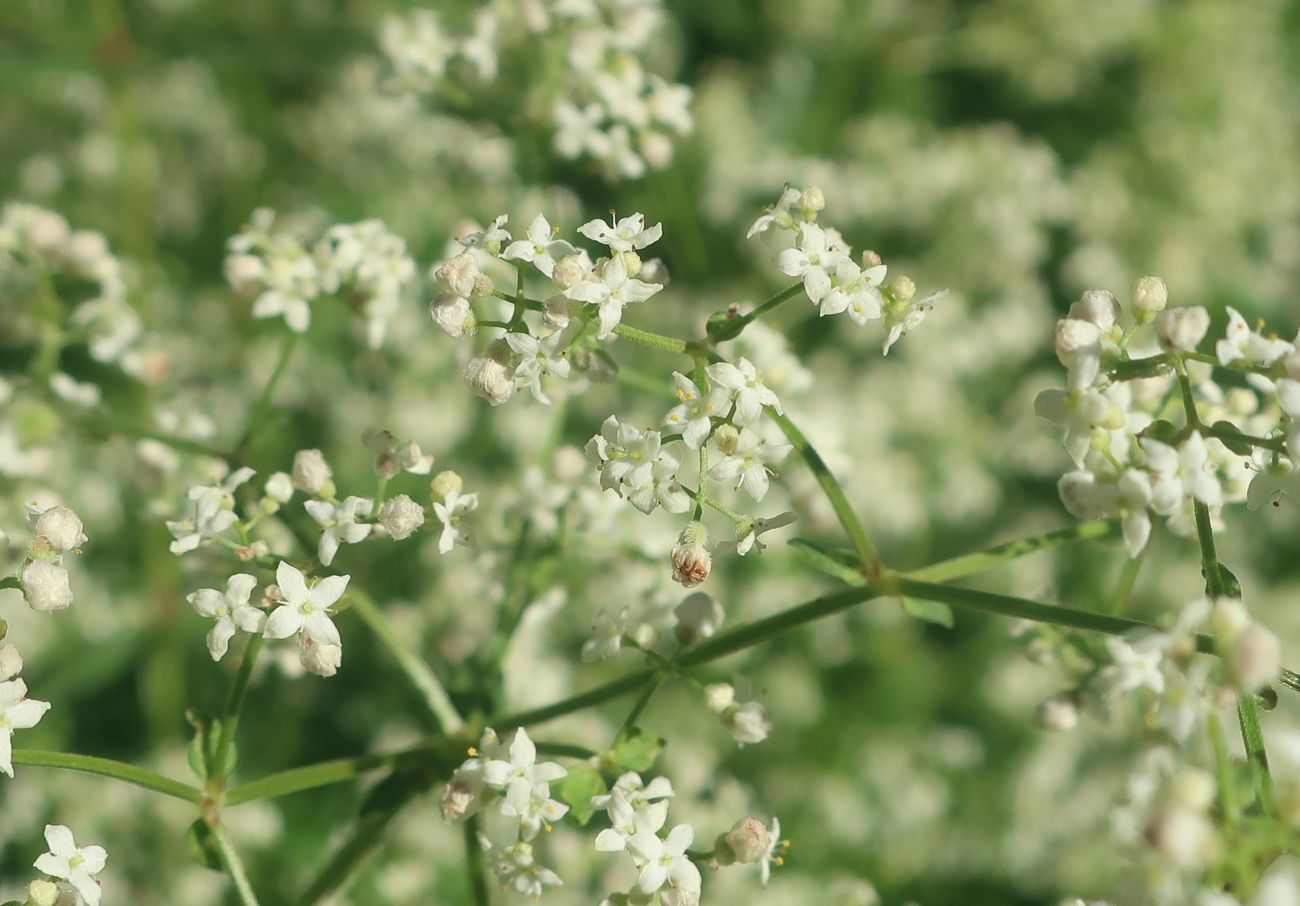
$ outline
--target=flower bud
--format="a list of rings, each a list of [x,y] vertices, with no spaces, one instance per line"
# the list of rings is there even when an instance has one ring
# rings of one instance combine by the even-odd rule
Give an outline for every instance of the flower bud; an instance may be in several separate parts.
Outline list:
[[[692,521],[683,530],[671,553],[671,561],[674,580],[685,587],[689,588],[697,586],[707,579],[711,571],[712,557],[707,545],[707,532],[702,523]]]
[[[29,883],[27,892],[28,900],[31,906],[56,906],[59,900],[60,892],[56,884],[47,880],[35,880]]]
[[[342,652],[340,645],[320,644],[308,638],[300,652],[300,660],[305,670],[322,677],[329,677],[334,676],[341,665]]]
[[[1157,315],[1155,321],[1156,332],[1162,347],[1173,350],[1193,351],[1205,337],[1210,325],[1210,316],[1203,306],[1167,309]]]
[[[680,886],[667,886],[661,890],[659,894],[661,906],[698,906],[700,899],[700,891]]]
[[[817,213],[825,208],[825,197],[823,191],[819,188],[810,186],[803,189],[799,202],[799,206],[808,220],[815,220]]]
[[[756,701],[749,701],[737,707],[733,707],[723,714],[723,723],[729,729],[734,740],[741,745],[762,743],[768,736],[773,726],[770,716],[764,706]]]
[[[401,494],[385,501],[381,506],[379,512],[379,521],[393,539],[398,541],[406,539],[425,522],[425,514],[423,508],[407,495]]]
[[[545,300],[543,304],[542,316],[544,325],[556,331],[561,331],[567,328],[571,320],[571,316],[569,308],[569,300],[561,294],[556,294]]]
[[[1120,305],[1112,293],[1104,290],[1088,290],[1069,308],[1068,318],[1086,321],[1094,325],[1102,332],[1107,332],[1114,326],[1120,313]]]
[[[294,487],[292,478],[288,473],[280,472],[274,472],[267,480],[264,487],[266,496],[278,504],[285,504],[292,498]]]
[[[477,260],[468,252],[464,252],[433,268],[433,276],[438,284],[456,296],[466,298],[476,294],[477,283],[481,275]]]
[[[719,451],[726,455],[732,455],[737,450],[739,438],[739,430],[731,424],[723,424],[716,429],[713,436]]]
[[[1132,289],[1132,299],[1134,307],[1139,313],[1139,320],[1149,321],[1158,313],[1165,309],[1168,301],[1168,290],[1163,280],[1155,276],[1143,276],[1136,281]]]
[[[445,292],[437,295],[430,304],[430,316],[437,327],[453,338],[459,338],[476,330],[476,320],[466,299],[449,292]]]
[[[477,812],[481,802],[482,785],[474,775],[467,775],[457,772],[452,778],[444,791],[440,804],[441,813],[444,819],[450,821],[462,820]]]
[[[1227,661],[1230,673],[1237,688],[1246,693],[1256,692],[1276,679],[1281,669],[1279,640],[1275,634],[1259,623],[1252,623],[1239,632],[1229,645]]]
[[[430,486],[433,499],[439,501],[443,500],[451,493],[459,493],[463,488],[463,480],[456,471],[447,470],[439,473],[431,480]]]
[[[619,253],[625,266],[628,278],[633,278],[638,277],[641,272],[643,264],[642,260],[637,252],[630,250]]]
[[[1072,317],[1068,317],[1058,321],[1055,334],[1055,349],[1058,359],[1062,365],[1067,367],[1072,363],[1079,352],[1097,347],[1100,343],[1101,331],[1093,322]]]
[[[575,253],[561,259],[556,263],[552,273],[552,280],[560,290],[568,290],[583,280],[586,272],[582,255]]]
[[[1090,519],[1101,518],[1114,512],[1117,502],[1117,492],[1114,485],[1099,485],[1094,474],[1084,470],[1074,470],[1063,475],[1058,481],[1058,494],[1064,506],[1072,515],[1082,519]]]
[[[23,668],[23,661],[17,649],[12,644],[6,644],[0,648],[0,682],[8,681],[18,676]]]
[[[1214,778],[1205,771],[1189,768],[1178,772],[1170,781],[1169,797],[1172,802],[1194,811],[1207,812],[1216,800],[1216,784]]]
[[[487,401],[493,406],[502,405],[512,397],[516,388],[511,369],[495,358],[487,356],[480,356],[470,360],[464,371],[464,378],[466,385],[471,392]]]
[[[46,613],[66,609],[73,601],[68,572],[63,566],[43,560],[33,560],[23,569],[19,580],[28,604],[33,610]]]
[[[65,506],[54,506],[45,510],[36,518],[33,528],[35,535],[45,538],[53,549],[60,551],[74,550],[86,541],[88,537],[84,534],[82,521],[73,510]]]
[[[713,597],[705,593],[697,592],[684,599],[674,611],[677,621],[673,631],[679,643],[683,646],[688,646],[701,639],[709,638],[716,633],[725,617],[724,609]]]
[[[706,705],[711,711],[721,714],[734,704],[735,694],[734,687],[728,683],[714,683],[706,686],[704,692]]]
[[[863,269],[867,269],[881,265],[883,262],[881,256],[873,250],[868,249],[864,249],[861,254],[861,265]]]
[[[1060,694],[1047,699],[1041,703],[1035,711],[1034,718],[1035,723],[1040,729],[1057,732],[1072,730],[1077,725],[1079,715],[1077,706],[1072,695],[1066,694]]]
[[[319,449],[306,449],[298,451],[295,455],[291,475],[292,484],[299,490],[312,495],[332,492],[332,470]]]
[[[912,278],[905,275],[898,275],[893,278],[888,287],[891,295],[897,302],[908,302],[915,296],[916,290],[916,285]]]
[[[655,258],[644,262],[639,277],[642,281],[666,287],[670,281],[670,273],[664,261],[659,258]]]
[[[771,846],[771,835],[764,823],[755,817],[750,816],[738,820],[722,839],[737,863],[754,863],[760,861],[767,853]]]

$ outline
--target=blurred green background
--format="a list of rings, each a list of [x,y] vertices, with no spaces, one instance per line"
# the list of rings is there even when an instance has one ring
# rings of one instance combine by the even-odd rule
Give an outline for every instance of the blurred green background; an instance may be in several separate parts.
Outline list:
[[[258,206],[342,223],[376,216],[405,238],[422,269],[440,259],[450,236],[504,211],[519,229],[540,209],[567,229],[613,208],[662,221],[671,289],[628,321],[682,335],[731,302],[756,302],[783,285],[763,244],[742,240],[749,221],[789,182],[825,190],[824,220],[928,289],[954,288],[924,326],[881,360],[876,336],[787,307],[764,345],[798,355],[772,382],[844,481],[891,563],[908,566],[1069,523],[1054,490],[1067,461],[1054,428],[1032,418],[1033,392],[1060,381],[1050,342],[1051,323],[1085,287],[1125,288],[1144,272],[1164,277],[1174,304],[1233,305],[1292,331],[1300,320],[1300,4],[1278,0],[952,0],[668,0],[649,65],[694,87],[696,128],[667,170],[621,184],[549,152],[545,126],[515,113],[510,66],[468,114],[397,106],[376,89],[377,25],[410,5],[362,0],[9,0],[0,6],[0,199],[35,202],[105,236],[130,266],[131,299],[169,360],[166,380],[142,388],[70,352],[65,369],[102,383],[114,408],[142,420],[157,410],[211,417],[218,437],[233,438],[274,361],[282,324],[255,321],[221,279],[223,245]],[[778,815],[794,847],[769,888],[736,869],[706,880],[705,903],[811,903],[886,904],[1053,904],[1066,895],[1101,895],[1121,864],[1108,842],[1107,814],[1139,747],[1138,715],[1120,712],[1061,737],[1035,731],[1029,716],[1063,679],[1028,659],[1004,622],[960,615],[953,630],[919,623],[884,605],[840,616],[716,666],[711,679],[743,675],[765,694],[778,729],[765,744],[738,750],[687,688],[665,687],[644,722],[670,739],[663,767],[681,791],[673,812],[710,836],[747,811]],[[521,475],[551,468],[550,446],[583,443],[611,411],[653,422],[666,400],[598,385],[549,412],[522,398],[490,412],[462,388],[455,343],[430,327],[422,299],[413,299],[384,351],[365,351],[341,315],[318,317],[277,396],[277,417],[251,455],[261,474],[288,467],[295,449],[321,446],[348,493],[373,486],[361,430],[386,427],[415,440],[484,495],[480,550],[440,558],[422,546],[345,547],[337,564],[371,592],[462,694],[500,598]],[[31,694],[56,706],[18,745],[117,757],[185,777],[186,706],[218,707],[230,676],[211,662],[183,595],[232,571],[218,556],[172,557],[162,520],[177,512],[195,467],[167,474],[141,466],[129,441],[40,426],[13,409],[4,413],[51,449],[51,467],[36,479],[0,474],[6,531],[21,538],[22,500],[51,489],[84,512],[91,541],[73,579],[79,600],[69,612],[38,620],[13,592],[0,592],[0,610],[27,659]],[[105,903],[233,902],[223,879],[190,861],[182,838],[187,808],[108,781],[19,767],[17,781],[0,783],[0,895],[25,885],[47,820],[109,848]],[[670,608],[680,598],[662,563],[677,527],[662,512],[647,520],[625,507],[575,536],[505,669],[508,705],[540,705],[632,665],[577,666],[577,652],[598,607]],[[418,699],[355,617],[341,617],[346,667],[335,679],[260,675],[240,730],[243,777],[404,742],[425,730]],[[230,825],[265,904],[286,903],[336,842],[363,792],[350,784],[230,810]],[[403,812],[384,851],[339,903],[467,903],[459,829],[444,825],[431,795]],[[1300,660],[1294,507],[1264,514],[1229,513],[1224,555],[1254,611],[1281,635],[1290,666]],[[1086,609],[1107,600],[1125,556],[1116,546],[1033,557],[981,582]],[[831,588],[777,541],[762,561],[728,562],[710,583],[735,624]],[[1135,615],[1157,619],[1198,591],[1194,545],[1159,531],[1139,581]],[[549,901],[590,904],[618,883],[585,834],[563,828],[546,841],[566,884]],[[798,509],[800,536],[835,539],[835,525],[808,474],[791,462],[771,505]],[[625,702],[538,730],[541,738],[603,745],[631,705]],[[620,354],[668,380],[663,361],[620,348]],[[1269,724],[1296,721],[1298,703],[1285,699]],[[445,2],[437,9],[453,20],[474,4]],[[394,488],[417,494],[423,480],[407,475]]]

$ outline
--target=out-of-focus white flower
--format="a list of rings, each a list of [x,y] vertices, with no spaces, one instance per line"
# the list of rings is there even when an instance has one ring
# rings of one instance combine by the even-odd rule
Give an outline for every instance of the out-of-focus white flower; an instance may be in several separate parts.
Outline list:
[[[687,646],[699,640],[713,636],[721,626],[725,618],[725,612],[721,604],[712,596],[702,592],[697,592],[686,597],[674,610],[676,621],[674,632],[680,644]]]
[[[33,560],[22,569],[19,579],[24,596],[31,608],[39,612],[47,613],[65,609],[74,601],[68,571],[60,564],[42,560]]]
[[[1294,344],[1275,336],[1266,336],[1257,330],[1251,330],[1244,318],[1235,308],[1228,307],[1229,321],[1224,338],[1216,342],[1216,354],[1221,364],[1225,365],[1238,360],[1245,360],[1248,364],[1267,365],[1296,351]]]
[[[466,517],[478,507],[478,493],[462,494],[458,487],[447,491],[441,499],[433,502],[434,515],[443,526],[439,539],[439,551],[443,554],[449,553],[456,544],[469,544],[470,535],[464,525]]]
[[[620,610],[616,615],[603,608],[598,611],[592,626],[592,636],[582,645],[581,654],[583,662],[589,662],[603,659],[613,656],[621,650],[622,640],[626,630],[626,609]]]
[[[12,735],[14,730],[31,728],[37,725],[51,706],[50,703],[27,698],[27,687],[23,679],[13,678],[0,682],[0,771],[12,778],[14,775],[12,763]]]

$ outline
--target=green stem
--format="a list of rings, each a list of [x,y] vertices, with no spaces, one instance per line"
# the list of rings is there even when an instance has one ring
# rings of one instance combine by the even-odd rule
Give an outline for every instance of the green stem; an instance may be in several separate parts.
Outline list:
[[[878,576],[882,569],[882,563],[866,531],[849,502],[842,487],[818,452],[802,433],[786,415],[769,410],[772,418],[808,465],[830,502],[840,522],[847,534],[862,564],[865,573],[870,579]]]
[[[260,633],[252,636],[244,653],[230,690],[221,724],[220,732],[211,767],[214,776],[220,783],[224,783],[228,774],[227,765],[231,749],[234,744],[237,725],[257,657],[264,643],[263,637]]]
[[[258,906],[258,901],[249,881],[242,862],[222,826],[218,824],[210,828],[223,862],[230,875],[243,906]]]
[[[204,795],[200,789],[142,768],[116,761],[91,756],[35,750],[15,749],[12,753],[12,764],[64,769],[113,778],[196,805],[203,801]]]
[[[1224,818],[1227,823],[1234,824],[1240,816],[1240,807],[1236,799],[1235,790],[1231,773],[1231,761],[1228,751],[1225,736],[1217,714],[1211,712],[1207,717],[1207,725],[1215,760],[1216,782]]]
[[[658,676],[648,683],[622,724],[616,736],[621,736],[633,729],[637,721],[662,683],[667,678],[667,674],[660,672]]]
[[[465,845],[467,872],[472,895],[475,906],[489,906],[490,894],[482,845],[479,839],[480,820],[478,815],[473,815],[465,822],[463,830]]]
[[[219,458],[225,458],[230,454],[211,445],[147,428],[117,422],[112,420],[103,419],[89,422],[86,427],[92,431],[104,435],[118,434],[129,438],[151,440],[178,451]]]
[[[325,865],[315,879],[295,902],[297,906],[313,906],[337,891],[344,889],[374,855],[382,845],[388,825],[394,820],[410,798],[404,797],[398,801],[384,808],[363,813],[354,824],[348,837]]]
[[[613,332],[619,336],[662,351],[685,354],[688,346],[687,341],[633,327],[626,324],[621,323],[616,325]]]
[[[1107,519],[1079,523],[1062,529],[992,547],[982,551],[959,556],[907,572],[906,576],[913,579],[935,582],[944,582],[993,568],[1003,563],[1040,551],[1083,540],[1103,540],[1119,536],[1119,520]]]
[[[270,409],[274,391],[287,367],[293,351],[297,344],[299,337],[298,333],[290,331],[286,335],[280,351],[280,355],[268,380],[252,409],[246,426],[235,446],[235,459],[240,458],[260,428]]]
[[[1110,612],[1114,615],[1121,615],[1126,609],[1142,565],[1143,560],[1149,547],[1144,546],[1143,550],[1135,557],[1130,557],[1126,559],[1110,603]]]
[[[803,289],[803,282],[797,282],[780,291],[776,294],[759,305],[752,311],[738,319],[739,325],[737,333],[750,323],[774,310],[786,302],[799,296]]]
[[[1274,814],[1271,779],[1268,759],[1254,697],[1249,693],[1241,696],[1238,700],[1238,716],[1244,746],[1254,779],[1255,790],[1262,810],[1267,814]]]
[[[366,593],[354,587],[349,593],[355,611],[397,661],[399,667],[422,696],[426,705],[438,724],[441,731],[448,734],[458,733],[464,726],[464,720],[457,711],[443,685],[428,665],[411,651],[390,624],[374,600]]]
[[[330,760],[278,772],[232,788],[225,797],[225,805],[232,806],[252,801],[276,798],[294,793],[355,779],[377,770],[419,765],[438,752],[453,747],[445,738],[435,738],[405,749]]]

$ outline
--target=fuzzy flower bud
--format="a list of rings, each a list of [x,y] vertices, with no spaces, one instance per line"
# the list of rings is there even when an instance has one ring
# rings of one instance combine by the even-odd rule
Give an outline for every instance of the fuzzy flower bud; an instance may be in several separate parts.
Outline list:
[[[1112,293],[1104,290],[1090,290],[1083,293],[1079,300],[1073,303],[1069,309],[1068,318],[1085,321],[1094,325],[1102,332],[1107,332],[1114,326],[1120,313],[1120,305]]]
[[[482,782],[474,775],[466,776],[459,773],[452,778],[444,792],[440,804],[441,813],[444,819],[450,821],[462,820],[476,812],[481,804]]]
[[[83,531],[83,523],[73,510],[65,506],[55,506],[42,511],[36,517],[33,526],[33,531],[36,536],[44,538],[50,547],[59,552],[74,550],[88,540]]]
[[[1057,732],[1072,730],[1077,725],[1079,716],[1078,708],[1072,696],[1065,694],[1060,694],[1047,699],[1041,703],[1035,711],[1034,718],[1035,724],[1042,729]]]
[[[56,906],[60,898],[60,892],[56,884],[47,880],[35,880],[29,883],[27,892],[28,900],[32,906]]]
[[[543,323],[549,328],[556,331],[561,331],[567,328],[571,320],[569,301],[566,297],[557,293],[544,301],[542,313]]]
[[[680,603],[674,611],[677,621],[674,630],[677,640],[683,647],[688,646],[699,640],[709,638],[716,633],[725,617],[723,606],[707,593],[697,592],[689,596]]]
[[[443,500],[452,492],[459,493],[463,488],[463,481],[457,472],[448,470],[439,473],[430,481],[431,493],[434,500]]]
[[[823,191],[819,188],[810,186],[803,189],[799,201],[799,206],[808,220],[815,220],[817,213],[824,209],[826,201]]]
[[[494,357],[480,356],[470,360],[464,371],[464,378],[466,385],[471,392],[487,401],[493,406],[502,405],[512,397],[516,388],[511,369]]]
[[[47,613],[65,609],[73,603],[73,596],[67,571],[63,566],[43,560],[33,560],[23,569],[20,578],[20,584],[29,606],[34,610]]]
[[[719,451],[728,456],[734,454],[738,448],[739,432],[737,428],[730,424],[722,424],[714,432],[713,439]]]
[[[1281,669],[1280,643],[1276,635],[1259,623],[1251,623],[1239,632],[1229,645],[1227,661],[1230,673],[1236,686],[1242,691],[1248,693],[1255,692],[1275,680]]]
[[[475,295],[481,273],[476,259],[471,253],[464,252],[435,267],[432,275],[439,285],[456,296],[466,298]]]
[[[401,494],[385,501],[381,506],[379,512],[379,521],[394,540],[404,540],[424,524],[425,516],[424,509],[407,495]]]
[[[868,249],[864,249],[861,253],[861,265],[863,269],[867,269],[881,265],[884,261],[876,251]]]
[[[714,683],[706,686],[704,691],[706,706],[715,713],[721,714],[734,704],[735,694],[734,687],[728,683]]]
[[[451,337],[458,338],[475,331],[477,324],[466,298],[445,291],[437,295],[430,304],[430,316],[436,326]]]
[[[332,470],[319,449],[306,449],[298,451],[295,455],[291,475],[292,484],[297,489],[312,495],[332,492]]]
[[[1208,312],[1203,306],[1167,309],[1156,315],[1155,327],[1161,345],[1166,349],[1188,351],[1193,351],[1205,337],[1210,325],[1210,317]]]
[[[723,723],[729,729],[734,740],[741,745],[762,743],[769,735],[773,727],[771,718],[765,707],[757,701],[750,701],[728,709],[723,715]]]
[[[888,286],[891,295],[897,302],[909,302],[915,296],[916,290],[916,285],[913,279],[906,275],[898,275],[891,280]]]
[[[322,677],[329,677],[334,676],[341,665],[342,652],[340,646],[336,645],[318,643],[308,638],[300,653],[300,660],[305,670]]]
[[[291,499],[294,491],[294,485],[292,477],[288,473],[280,472],[274,472],[267,480],[264,487],[266,496],[278,504],[285,504]]]
[[[671,553],[673,579],[686,588],[696,587],[708,578],[712,567],[712,556],[707,546],[708,534],[703,524],[693,520],[683,530]]]
[[[750,816],[736,821],[731,830],[721,837],[721,841],[737,863],[756,863],[766,855],[771,846],[771,835],[765,824],[756,817]]]
[[[1164,282],[1161,278],[1153,276],[1143,276],[1136,281],[1132,289],[1132,301],[1139,314],[1139,320],[1149,321],[1158,313],[1165,309],[1168,301],[1168,291]]]
[[[1095,347],[1100,343],[1101,329],[1090,321],[1072,317],[1068,317],[1058,321],[1055,334],[1055,352],[1061,364],[1068,367],[1079,352]]]

